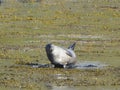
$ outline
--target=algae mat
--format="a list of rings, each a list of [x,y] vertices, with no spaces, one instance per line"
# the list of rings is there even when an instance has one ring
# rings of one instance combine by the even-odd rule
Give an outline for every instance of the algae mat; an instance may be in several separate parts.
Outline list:
[[[120,86],[120,43],[120,1],[118,0],[61,0],[63,1],[57,0],[26,0],[26,3],[19,0],[3,0],[0,5],[0,87],[3,87],[3,89],[37,89],[44,90],[53,86],[71,86],[75,87],[80,86],[111,86],[113,87]],[[48,43],[54,43],[54,44],[66,47],[74,42],[78,43],[77,44],[75,50],[77,57],[78,62],[85,61],[101,62],[107,65],[105,68],[99,69],[67,69],[45,68],[33,68],[24,64],[30,63],[45,64],[50,63],[47,58],[44,46]]]

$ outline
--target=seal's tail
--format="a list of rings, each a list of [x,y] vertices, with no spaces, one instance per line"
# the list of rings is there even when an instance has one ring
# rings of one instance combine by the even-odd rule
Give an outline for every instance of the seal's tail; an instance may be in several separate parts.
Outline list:
[[[76,43],[74,43],[67,48],[70,49],[74,50]]]

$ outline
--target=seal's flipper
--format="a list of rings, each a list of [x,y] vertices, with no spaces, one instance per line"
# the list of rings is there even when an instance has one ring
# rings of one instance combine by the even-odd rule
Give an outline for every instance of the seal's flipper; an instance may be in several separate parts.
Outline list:
[[[66,53],[66,54],[71,57],[73,56],[72,53],[71,54],[68,50]]]
[[[76,43],[74,43],[67,48],[70,49],[74,50]]]

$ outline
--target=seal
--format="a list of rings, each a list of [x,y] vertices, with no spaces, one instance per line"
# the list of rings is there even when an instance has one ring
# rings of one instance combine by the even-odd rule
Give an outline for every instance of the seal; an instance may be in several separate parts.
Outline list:
[[[46,53],[48,58],[51,63],[52,64],[56,67],[61,68],[66,68],[68,66],[74,65],[76,62],[76,55],[74,51],[74,50],[76,43],[74,43],[67,48],[60,47],[53,44],[47,44],[45,48],[46,49]]]

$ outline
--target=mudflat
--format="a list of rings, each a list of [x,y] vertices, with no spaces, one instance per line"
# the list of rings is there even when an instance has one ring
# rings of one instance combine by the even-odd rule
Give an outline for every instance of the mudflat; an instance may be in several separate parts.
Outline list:
[[[57,0],[28,0],[25,2],[21,2],[18,0],[3,0],[0,5],[0,87],[4,89],[9,89],[9,90],[14,88],[19,89],[36,89],[45,90],[54,86],[74,86],[72,87],[91,86],[95,87],[98,86],[110,86],[114,88],[120,86],[120,0],[98,0],[100,1],[94,0],[61,0],[63,1]],[[107,65],[103,68],[83,69],[84,68],[74,69],[68,69],[52,68],[48,67],[44,68],[35,68],[25,64],[31,63],[36,64],[48,64],[50,63],[46,55],[45,48],[45,44],[52,43],[66,47],[74,42],[78,43],[76,45],[75,52],[77,56],[77,61],[80,62],[90,61],[95,62],[99,62]]]

